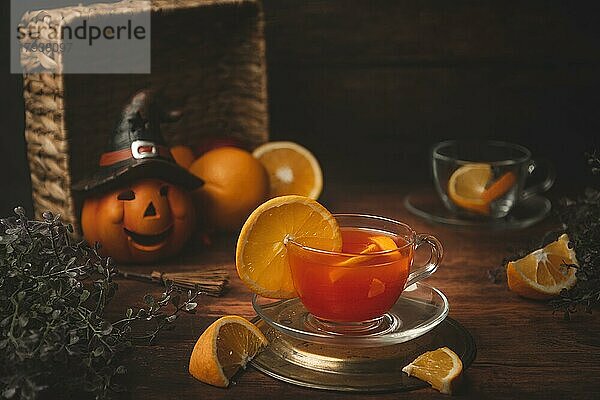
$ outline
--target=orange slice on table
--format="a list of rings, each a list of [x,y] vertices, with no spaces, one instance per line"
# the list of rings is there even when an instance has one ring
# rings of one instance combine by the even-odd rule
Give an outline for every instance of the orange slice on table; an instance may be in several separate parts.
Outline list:
[[[492,183],[493,174],[491,165],[482,163],[473,163],[464,165],[457,169],[451,176],[448,183],[448,194],[453,203],[459,207],[480,214],[489,215],[490,211],[490,203],[508,192],[512,186],[516,183],[516,175],[512,172],[508,172]]]
[[[459,357],[451,350],[447,347],[443,347],[434,351],[430,351],[423,354],[418,357],[402,370],[410,376],[414,376],[419,379],[430,383],[434,389],[446,394],[452,394],[459,382],[462,374],[463,365]]]
[[[268,344],[268,340],[254,324],[239,316],[226,316],[217,320],[204,331],[197,341],[190,356],[189,367],[190,374],[200,381],[219,387],[227,387],[232,376],[241,368],[245,368],[246,364]]]
[[[534,299],[549,299],[558,296],[561,290],[571,288],[576,282],[576,269],[567,265],[578,265],[574,250],[568,247],[569,239],[567,234],[563,234],[555,241],[542,248],[534,251],[521,259],[509,262],[507,266],[507,277],[509,289],[524,297]]]
[[[342,236],[337,222],[331,213],[316,201],[304,196],[289,195],[274,198],[262,204],[250,215],[242,228],[236,247],[236,267],[239,276],[249,289],[255,293],[268,298],[291,298],[297,296],[292,279],[285,242],[290,239],[305,246],[330,251],[342,251]]]
[[[270,197],[295,194],[310,197],[308,198],[317,199],[321,193],[323,182],[322,172],[318,162],[312,153],[305,148],[293,142],[281,141],[265,143],[253,151],[253,155],[261,162],[268,172],[270,180]]]

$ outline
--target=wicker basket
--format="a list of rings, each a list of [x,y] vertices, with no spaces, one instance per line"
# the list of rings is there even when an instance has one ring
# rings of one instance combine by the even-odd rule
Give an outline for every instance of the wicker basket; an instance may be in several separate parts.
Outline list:
[[[24,74],[24,94],[26,113],[26,126],[25,131],[32,182],[34,207],[37,216],[47,209],[59,214],[78,231],[81,202],[71,190],[71,185],[96,169],[98,160],[105,147],[122,107],[132,95],[140,89],[148,87],[163,88],[167,98],[185,98],[184,115],[181,120],[162,130],[170,145],[195,143],[204,136],[238,138],[252,146],[266,141],[268,137],[268,123],[265,58],[262,9],[256,0],[174,0],[170,1],[156,0],[152,4],[152,75],[82,75]],[[106,5],[72,7],[48,11],[54,19],[72,20],[82,15],[106,12]],[[135,2],[125,1],[111,5],[111,12],[139,12]]]

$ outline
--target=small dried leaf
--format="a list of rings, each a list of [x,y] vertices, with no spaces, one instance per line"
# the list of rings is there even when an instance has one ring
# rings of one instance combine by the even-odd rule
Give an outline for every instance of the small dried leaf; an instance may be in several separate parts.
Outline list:
[[[90,296],[90,292],[87,290],[83,290],[80,296],[80,303],[82,303],[86,301]]]
[[[144,297],[144,301],[147,305],[152,306],[156,303],[156,302],[153,296],[149,294],[146,294]]]
[[[113,327],[111,323],[107,321],[103,321],[100,328],[100,333],[103,335],[107,335],[111,333],[113,329]]]
[[[104,348],[100,346],[97,346],[92,353],[94,357],[98,357],[102,355],[104,352]]]
[[[170,323],[174,322],[177,318],[178,316],[175,314],[168,316],[166,319],[167,322]]]
[[[14,387],[7,387],[2,393],[3,397],[4,397],[7,399],[11,399],[16,393],[16,388]]]
[[[29,317],[25,314],[21,314],[18,319],[19,325],[22,327],[26,327],[29,321]]]
[[[46,314],[50,314],[53,310],[53,308],[48,306],[47,306],[43,305],[45,306],[40,306],[39,309],[40,312]]]

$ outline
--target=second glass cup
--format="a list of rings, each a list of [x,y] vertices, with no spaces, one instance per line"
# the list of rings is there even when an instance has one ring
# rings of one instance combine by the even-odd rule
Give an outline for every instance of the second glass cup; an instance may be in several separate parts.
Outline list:
[[[498,141],[465,141],[451,140],[438,143],[432,149],[432,164],[434,185],[444,205],[453,212],[487,218],[504,218],[518,202],[546,191],[553,185],[555,174],[550,164],[546,165],[546,175],[542,182],[526,187],[526,182],[528,178],[537,167],[531,156],[531,152],[526,148],[516,144]]]
[[[301,301],[305,307],[319,322],[327,325],[329,329],[338,325],[354,324],[361,326],[376,323],[396,302],[405,288],[434,273],[442,259],[443,250],[439,241],[431,235],[417,234],[409,225],[383,217],[355,214],[336,214],[335,217],[340,227],[344,244],[342,252],[331,252],[304,246],[291,240],[286,243],[293,282]],[[428,244],[432,250],[428,263],[412,272],[415,250],[423,244]],[[372,238],[385,241],[392,240],[396,248],[361,254],[367,243],[372,242]]]

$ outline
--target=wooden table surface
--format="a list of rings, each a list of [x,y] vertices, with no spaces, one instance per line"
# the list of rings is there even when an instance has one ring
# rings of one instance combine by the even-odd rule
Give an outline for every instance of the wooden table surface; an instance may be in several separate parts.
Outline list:
[[[488,277],[488,271],[501,265],[502,260],[522,244],[537,240],[546,232],[556,227],[556,221],[551,218],[535,226],[519,231],[492,232],[457,229],[429,224],[410,214],[403,206],[403,198],[410,190],[386,185],[327,188],[320,201],[332,212],[357,212],[381,215],[407,222],[417,231],[435,234],[443,244],[446,253],[441,268],[427,281],[447,294],[450,305],[450,315],[471,332],[476,341],[478,350],[476,360],[466,372],[463,388],[457,398],[513,398],[528,399],[569,398],[600,398],[600,320],[596,314],[577,313],[570,322],[564,320],[562,314],[554,314],[547,304],[520,298],[508,290],[505,282],[493,284]],[[401,398],[412,399],[447,398],[435,390],[426,389],[405,393],[362,395],[308,389],[281,382],[250,368],[234,378],[235,383],[226,389],[216,388],[197,381],[187,373],[189,356],[197,338],[209,324],[223,315],[235,314],[250,318],[255,316],[250,303],[251,294],[237,277],[234,266],[234,252],[236,236],[218,236],[211,247],[195,246],[187,255],[160,266],[131,267],[132,270],[187,270],[226,265],[231,275],[231,288],[222,298],[202,298],[197,315],[183,315],[176,323],[176,330],[162,333],[154,345],[137,347],[128,361],[130,390],[127,398],[148,400],[181,398],[200,399],[299,399],[313,398],[334,399],[370,398],[393,399]],[[115,317],[130,304],[143,305],[142,298],[146,292],[160,293],[160,287],[137,282],[119,280],[119,294],[111,311]]]

